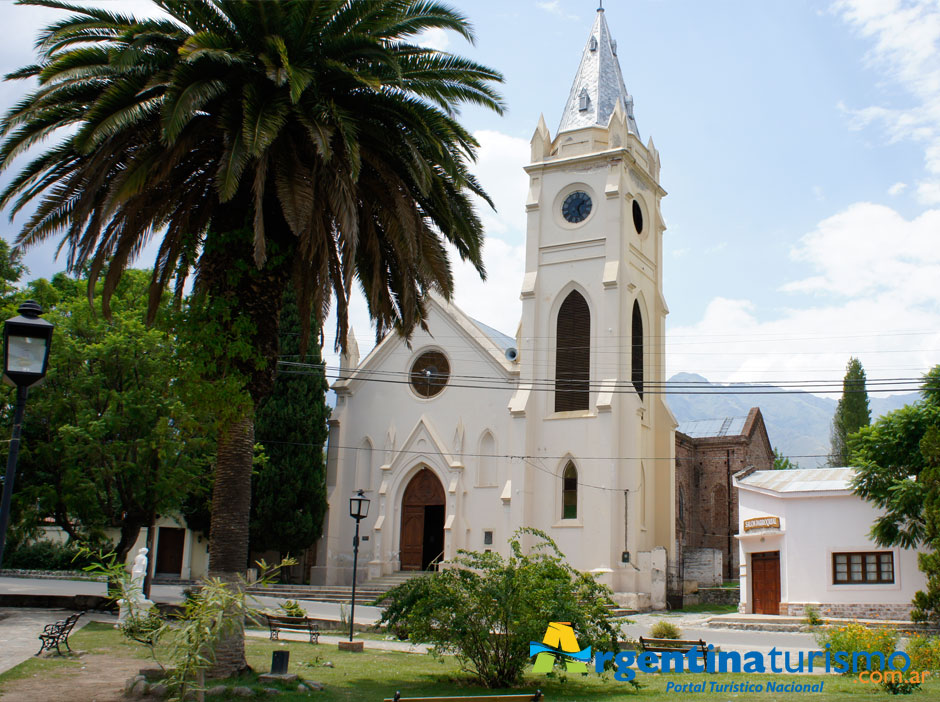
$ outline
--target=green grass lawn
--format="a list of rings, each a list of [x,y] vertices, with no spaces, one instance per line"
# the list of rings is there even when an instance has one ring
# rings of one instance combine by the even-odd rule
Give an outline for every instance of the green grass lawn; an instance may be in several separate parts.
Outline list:
[[[488,691],[472,683],[451,657],[442,662],[428,655],[408,653],[367,651],[361,654],[340,652],[334,645],[248,639],[248,660],[255,671],[269,670],[272,651],[290,650],[290,670],[303,678],[324,684],[326,690],[308,695],[287,692],[275,699],[286,701],[315,699],[323,702],[381,700],[400,690],[403,697],[483,694],[489,692],[518,693],[542,689],[547,702],[558,700],[610,701],[619,700],[707,700],[711,701],[810,699],[819,702],[839,700],[883,700],[888,697],[880,687],[856,682],[854,678],[837,676],[677,674],[663,675],[636,674],[643,687],[636,693],[628,684],[617,681],[609,674],[539,676],[527,675],[524,686],[515,690]],[[771,682],[824,682],[823,693],[688,693],[666,692],[667,683],[736,682],[766,683]],[[147,666],[146,655],[142,647],[126,643],[114,629],[105,624],[91,623],[71,637],[75,648],[90,653],[109,653],[114,656],[141,658],[141,666]],[[48,658],[31,660],[0,676],[0,693],[5,683],[16,678],[37,673],[52,675],[78,665],[81,658]],[[940,680],[929,680],[920,692],[898,699],[914,702],[940,698]],[[253,675],[239,682],[259,688]]]

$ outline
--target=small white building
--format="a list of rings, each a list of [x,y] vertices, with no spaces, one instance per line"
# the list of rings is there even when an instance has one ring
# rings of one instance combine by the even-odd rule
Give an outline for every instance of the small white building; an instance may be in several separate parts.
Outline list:
[[[850,485],[854,468],[819,469],[743,471],[734,476],[734,486],[739,490],[739,542],[741,599],[738,611],[745,613],[803,616],[807,605],[816,606],[822,616],[873,619],[908,619],[914,594],[925,587],[925,576],[918,570],[916,550],[879,547],[869,536],[872,524],[880,514],[876,507],[854,494]]]

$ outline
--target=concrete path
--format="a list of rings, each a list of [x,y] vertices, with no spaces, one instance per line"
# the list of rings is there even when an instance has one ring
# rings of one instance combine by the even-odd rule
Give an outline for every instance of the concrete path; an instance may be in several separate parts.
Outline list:
[[[7,671],[36,654],[40,647],[39,635],[46,625],[65,618],[74,612],[56,609],[0,608],[0,660],[0,673]],[[77,631],[89,621],[94,620],[86,615],[79,619],[73,631]]]
[[[68,580],[10,577],[0,577],[0,594],[21,593],[25,594],[72,595],[106,595],[106,584],[89,580]],[[311,617],[335,621],[341,621],[341,606],[348,615],[349,605],[301,600],[300,603]],[[154,585],[151,592],[151,598],[154,602],[178,603],[183,601],[183,587],[178,585]],[[357,624],[370,625],[378,621],[381,616],[381,608],[358,604],[355,609],[355,619]],[[261,596],[255,598],[260,608],[277,609],[283,598]]]
[[[392,651],[426,654],[430,650],[430,646],[423,644],[413,644],[407,641],[391,640],[379,640],[356,637],[356,640],[362,640],[365,649]],[[307,642],[309,641],[308,635],[301,632],[279,632],[279,640],[285,640]],[[320,644],[336,645],[341,641],[348,641],[348,636],[325,634],[321,634],[319,638]],[[249,630],[245,633],[253,638],[269,639],[269,632],[261,630]]]
[[[710,614],[685,614],[645,613],[627,617],[634,623],[622,626],[623,633],[635,639],[641,636],[649,636],[650,628],[658,621],[664,620],[674,624],[681,630],[682,639],[700,639],[709,644],[720,646],[722,650],[746,652],[751,650],[767,653],[773,648],[782,651],[798,651],[819,650],[812,634],[802,633],[723,629],[713,629],[708,627],[707,622],[716,615]]]

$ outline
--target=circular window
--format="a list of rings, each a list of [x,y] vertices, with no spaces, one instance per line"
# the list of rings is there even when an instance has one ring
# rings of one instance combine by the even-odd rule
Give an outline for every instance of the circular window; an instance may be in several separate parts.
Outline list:
[[[438,351],[428,351],[421,354],[413,363],[410,374],[410,380],[412,387],[417,394],[423,397],[428,398],[435,396],[441,392],[447,384],[450,373],[449,363],[444,354]]]
[[[638,201],[634,199],[632,205],[632,214],[635,227],[637,234],[642,234],[643,228],[643,215],[641,207]]]

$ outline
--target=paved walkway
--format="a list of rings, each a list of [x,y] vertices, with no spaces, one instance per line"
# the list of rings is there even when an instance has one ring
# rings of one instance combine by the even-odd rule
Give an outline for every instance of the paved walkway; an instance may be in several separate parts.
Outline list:
[[[56,609],[40,609],[0,608],[0,660],[0,673],[7,671],[36,654],[40,646],[38,636],[46,625],[65,618],[73,612]],[[84,615],[75,626],[75,632],[91,619]]]
[[[430,646],[423,644],[413,644],[409,642],[394,639],[384,640],[356,637],[356,641],[361,639],[366,649],[390,651],[398,651],[425,654],[430,650]],[[279,640],[301,641],[305,642],[309,641],[308,635],[302,632],[279,632]],[[341,641],[348,641],[348,636],[328,634],[321,634],[319,638],[320,644],[337,644]],[[246,633],[250,637],[269,639],[269,631],[248,629]]]

